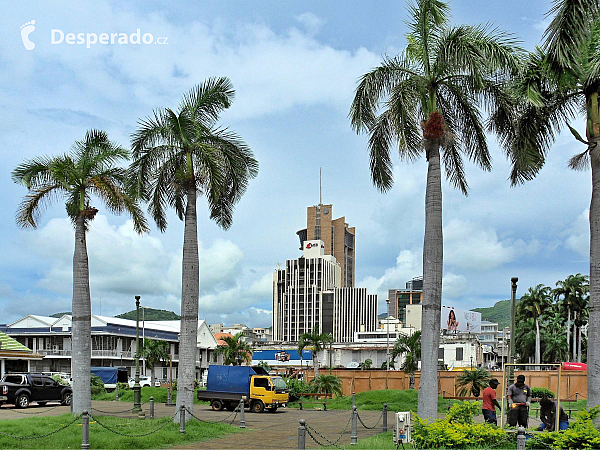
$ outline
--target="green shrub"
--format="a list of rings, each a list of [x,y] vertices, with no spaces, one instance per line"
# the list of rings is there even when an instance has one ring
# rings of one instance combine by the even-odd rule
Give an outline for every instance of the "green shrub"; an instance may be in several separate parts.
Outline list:
[[[531,396],[534,398],[541,398],[545,396],[550,398],[554,398],[555,396],[554,392],[546,388],[540,387],[535,387],[531,388]]]
[[[473,415],[480,412],[481,405],[478,401],[466,402],[454,404],[451,408],[445,419],[437,420],[431,423],[415,415],[414,428],[412,435],[415,448],[451,448],[455,449],[490,448],[510,444],[511,439],[505,431],[490,424],[473,423]]]
[[[92,374],[91,375],[90,383],[91,385],[91,394],[94,395],[98,395],[106,392],[104,385],[104,383],[100,377],[96,375]]]
[[[600,431],[593,423],[594,419],[600,415],[600,405],[588,410],[584,410],[577,413],[575,422],[571,424],[567,430],[563,431],[542,433],[535,436],[535,439],[529,439],[527,442],[527,449],[544,449],[548,448],[563,449],[595,449],[600,448]]]
[[[299,379],[291,378],[286,378],[285,381],[289,390],[289,401],[293,401],[298,400],[302,393],[308,393],[312,392],[313,387],[304,381]]]
[[[68,385],[68,382],[58,375],[54,374],[56,375],[52,375],[51,378],[57,382],[62,385]]]
[[[123,392],[129,390],[130,390],[129,384],[128,383],[124,383],[120,382],[121,383],[117,383],[117,385],[119,392]]]

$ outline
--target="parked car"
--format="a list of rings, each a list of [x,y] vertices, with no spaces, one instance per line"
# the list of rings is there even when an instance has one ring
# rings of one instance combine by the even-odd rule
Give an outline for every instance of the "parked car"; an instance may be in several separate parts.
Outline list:
[[[139,383],[141,387],[148,387],[152,386],[151,381],[151,377],[147,376],[140,376],[139,379]],[[135,379],[134,378],[130,378],[128,382],[130,388],[133,388],[135,383]]]
[[[62,385],[49,376],[40,374],[22,373],[24,374],[9,374],[4,376],[0,382],[0,403],[14,404],[18,408],[25,408],[29,406],[30,402],[37,402],[38,405],[42,406],[51,401],[57,401],[66,406],[70,405],[72,400],[72,388],[66,385]]]

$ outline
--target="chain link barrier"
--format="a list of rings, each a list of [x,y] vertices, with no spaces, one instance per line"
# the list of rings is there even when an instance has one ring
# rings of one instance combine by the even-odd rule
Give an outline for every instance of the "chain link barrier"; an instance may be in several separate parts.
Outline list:
[[[106,414],[118,414],[133,411],[133,410],[135,407],[135,406],[126,410],[120,411],[105,411],[92,407],[91,409],[94,411]],[[148,401],[147,401],[140,404],[140,407],[150,402]]]
[[[317,444],[322,447],[330,447],[343,448],[337,445],[341,439],[347,431],[352,419],[352,413],[344,429],[335,441],[330,440],[308,424],[305,425],[307,433],[313,440]],[[317,439],[312,433],[314,433],[327,442],[327,444],[324,444]]]
[[[28,412],[20,411],[20,410],[16,408],[11,410],[13,412],[15,412],[19,414],[28,415],[35,415],[44,413],[52,410],[63,405],[55,405],[57,406],[48,407],[50,408],[40,411]]]
[[[357,418],[364,428],[368,429],[372,429],[376,428],[382,419],[383,417],[383,411],[381,414],[376,423],[371,427],[367,426],[363,421],[357,411]]]
[[[213,421],[202,419],[196,416],[187,408],[186,407],[186,411],[191,417],[200,422],[207,423],[213,423],[211,424],[219,423],[223,423],[229,419],[233,414],[234,416],[230,423],[232,425],[240,410],[239,405],[226,417],[222,419],[215,421]]]
[[[174,423],[172,422],[179,413],[179,410],[176,414],[162,425],[156,429],[146,433],[136,434],[129,434],[120,432],[109,427],[105,424],[98,420],[98,418],[89,414],[89,417],[99,425],[108,431],[121,436],[128,437],[143,437],[148,436],[157,432],[161,430],[167,426]]]
[[[525,433],[527,437],[534,439],[537,442],[546,448],[552,450],[557,450],[556,448],[545,442],[537,438],[537,436],[533,433]]]
[[[80,419],[81,419],[82,415],[81,414],[76,417],[70,422],[57,430],[42,435],[28,436],[21,436],[13,435],[6,433],[0,431],[0,435],[15,439],[24,440],[39,439],[47,437],[58,433],[64,430],[72,425]]]

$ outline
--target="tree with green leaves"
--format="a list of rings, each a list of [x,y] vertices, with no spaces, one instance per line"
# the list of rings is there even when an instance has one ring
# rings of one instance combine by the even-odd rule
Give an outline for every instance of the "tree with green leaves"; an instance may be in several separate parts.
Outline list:
[[[83,140],[75,142],[70,153],[55,157],[39,157],[24,161],[12,171],[13,182],[27,186],[28,193],[18,208],[16,220],[18,225],[24,228],[37,228],[41,213],[50,202],[61,197],[65,199],[66,212],[75,229],[75,241],[73,261],[72,336],[73,413],[77,414],[91,410],[90,371],[91,357],[91,306],[89,282],[89,271],[86,235],[93,220],[98,211],[92,204],[92,196],[97,197],[111,212],[119,214],[125,212],[132,216],[135,232],[142,233],[149,230],[142,211],[134,197],[128,192],[126,170],[115,165],[129,158],[129,152],[108,139],[106,132],[97,130],[89,130]]]
[[[540,317],[545,310],[550,307],[552,303],[551,292],[551,288],[543,285],[544,284],[538,284],[537,286],[529,288],[527,293],[523,295],[517,305],[517,309],[516,313],[519,318],[533,318],[535,325],[535,363],[537,364],[541,363],[541,348],[540,325]]]
[[[404,359],[400,367],[404,372],[410,374],[409,389],[414,389],[415,381],[415,373],[419,368],[419,362],[421,359],[421,352],[422,344],[421,340],[422,336],[422,332],[419,330],[410,335],[401,334],[397,339],[392,350],[392,362],[399,356],[404,355]],[[421,370],[421,376],[423,376],[423,370]],[[437,365],[436,367],[436,374],[437,372]]]
[[[152,375],[151,380],[153,386],[156,378],[155,375],[155,366],[162,362],[165,366],[168,365],[170,358],[170,346],[166,341],[160,340],[148,339],[141,349],[141,356],[146,360],[146,365],[151,371]]]
[[[410,7],[406,51],[392,58],[386,57],[383,62],[360,79],[350,111],[351,124],[356,131],[369,133],[370,168],[372,181],[383,192],[391,189],[393,182],[391,148],[396,143],[401,159],[411,161],[424,155],[428,163],[427,182],[425,201],[425,228],[423,252],[423,355],[418,407],[418,415],[423,418],[437,418],[437,372],[442,289],[443,256],[441,167],[443,161],[449,182],[466,195],[468,189],[463,162],[463,155],[486,171],[491,169],[491,159],[487,144],[481,107],[494,108],[505,113],[492,116],[498,121],[487,126],[493,132],[503,125],[498,119],[509,118],[514,111],[503,88],[508,76],[518,69],[520,50],[515,39],[507,33],[486,26],[450,25],[448,4],[438,0],[416,0]]]
[[[470,368],[462,371],[458,376],[456,382],[456,386],[460,389],[458,393],[459,396],[465,396],[470,392],[475,397],[479,397],[481,391],[487,387],[491,378],[490,372],[483,368]]]
[[[333,336],[329,333],[319,333],[319,328],[317,324],[312,331],[301,334],[298,344],[298,351],[301,355],[304,349],[309,348],[312,350],[314,374],[315,380],[319,375],[319,368],[318,353],[326,348],[327,345],[333,342]]]
[[[582,300],[589,295],[589,276],[578,273],[575,275],[570,275],[564,280],[560,280],[556,282],[556,288],[552,291],[555,300],[559,302],[562,314],[566,313],[566,318],[567,322],[566,331],[567,335],[566,339],[567,345],[567,351],[566,360],[570,360],[569,351],[570,346],[571,314],[574,310],[573,308],[578,307],[582,304]]]
[[[251,179],[258,174],[258,163],[250,149],[237,134],[225,128],[218,127],[217,122],[220,113],[231,106],[234,96],[234,91],[228,78],[209,78],[186,94],[176,110],[166,108],[154,111],[154,115],[139,122],[138,128],[132,136],[132,145],[134,161],[131,167],[131,179],[139,195],[149,203],[149,212],[161,231],[165,231],[167,224],[167,207],[173,208],[180,220],[184,221],[182,273],[181,326],[180,334],[177,408],[184,406],[193,412],[195,370],[196,366],[199,291],[199,264],[196,202],[199,195],[205,195],[211,218],[226,230],[232,225],[234,207],[241,199]]]
[[[220,338],[225,342],[217,346],[215,353],[217,355],[222,354],[224,357],[224,365],[242,365],[243,363],[250,364],[252,360],[253,348],[244,340],[244,336],[242,332],[240,332],[233,336],[225,336]]]
[[[323,393],[331,394],[337,396],[342,395],[342,384],[341,380],[338,376],[325,374],[321,374],[316,377],[312,382],[316,388],[316,392]]]
[[[508,121],[503,129],[502,143],[512,163],[511,182],[517,184],[533,179],[543,167],[547,155],[557,135],[566,126],[578,141],[586,146],[585,150],[571,158],[568,166],[577,170],[591,168],[592,192],[590,207],[590,325],[588,329],[588,406],[600,405],[600,384],[596,382],[600,377],[600,145],[600,18],[600,0],[556,0],[548,15],[553,18],[544,34],[541,48],[532,53],[515,88],[515,96],[521,100],[518,120]],[[578,117],[584,118],[585,137],[568,122]]]

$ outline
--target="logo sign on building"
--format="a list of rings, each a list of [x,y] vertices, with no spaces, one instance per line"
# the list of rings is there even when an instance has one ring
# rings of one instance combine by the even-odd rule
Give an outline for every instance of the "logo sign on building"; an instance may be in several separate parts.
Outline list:
[[[312,351],[308,350],[303,350],[301,358],[296,350],[284,349],[275,349],[271,350],[255,350],[252,355],[252,364],[255,365],[262,361],[266,362],[270,367],[285,366],[291,366],[298,367],[301,365],[308,366],[312,365]]]
[[[448,333],[452,333],[459,332],[476,334],[481,332],[481,313],[457,308],[450,306],[443,305],[441,315],[441,327]]]
[[[324,242],[320,240],[314,240],[310,241],[304,241],[304,257],[309,258],[315,258],[324,255]]]

